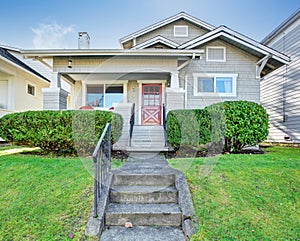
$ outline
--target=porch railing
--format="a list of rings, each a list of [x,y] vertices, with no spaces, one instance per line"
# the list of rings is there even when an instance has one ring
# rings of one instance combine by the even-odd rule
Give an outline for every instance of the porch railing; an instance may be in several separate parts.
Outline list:
[[[169,146],[168,145],[168,134],[167,125],[166,121],[167,123],[166,114],[166,108],[164,103],[163,105],[163,123],[164,133],[165,143],[165,147]]]
[[[98,206],[101,196],[105,190],[106,189],[108,188],[109,184],[109,177],[111,169],[111,124],[107,123],[103,132],[101,136],[93,153],[94,169],[94,217],[98,217]]]
[[[135,103],[133,103],[131,110],[130,122],[129,137],[129,146],[131,146],[132,135],[133,133],[133,129],[135,122]]]

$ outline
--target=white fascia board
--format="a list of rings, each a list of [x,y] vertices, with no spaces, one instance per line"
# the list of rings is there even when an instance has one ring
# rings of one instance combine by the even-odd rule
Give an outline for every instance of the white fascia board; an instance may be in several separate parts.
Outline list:
[[[27,58],[37,58],[41,57],[43,58],[58,57],[58,56],[62,57],[83,56],[191,56],[194,54],[203,54],[205,50],[184,50],[162,49],[164,50],[158,49],[143,49],[139,50],[139,49],[135,50],[129,49],[131,50],[93,50],[88,50],[25,50],[21,53]]]
[[[190,15],[184,12],[179,13],[171,17],[154,24],[147,27],[141,30],[137,31],[132,34],[126,36],[120,39],[120,42],[121,44],[126,42],[132,39],[140,36],[154,30],[164,26],[168,24],[183,18],[193,23],[209,30],[211,30],[215,29],[215,27]]]
[[[17,64],[9,60],[2,56],[0,56],[0,59],[17,68],[18,69],[19,69],[29,74],[34,77],[39,79],[48,84],[51,83],[46,80],[40,77],[28,70],[23,68]]]
[[[283,22],[277,27],[260,42],[267,45],[268,44],[282,32],[286,30],[288,28],[296,21],[300,19],[300,8],[290,16]]]
[[[290,63],[290,58],[287,56],[258,42],[255,41],[224,26],[222,26],[210,32],[184,44],[178,47],[180,49],[191,49],[198,46],[217,38],[220,36],[223,36],[234,41],[250,48],[265,55],[272,54],[274,59],[275,59],[286,64]]]
[[[176,48],[180,45],[179,44],[164,37],[160,36],[157,36],[144,42],[139,44],[132,48],[133,49],[143,49],[154,44],[161,43],[166,45],[172,48]]]

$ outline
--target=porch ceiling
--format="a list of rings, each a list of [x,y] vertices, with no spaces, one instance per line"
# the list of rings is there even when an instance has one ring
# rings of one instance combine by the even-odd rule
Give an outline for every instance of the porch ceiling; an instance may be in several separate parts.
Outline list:
[[[75,81],[84,81],[88,80],[92,81],[103,80],[169,80],[170,78],[170,73],[168,72],[153,72],[145,73],[137,72],[135,73],[75,73],[63,74],[68,76]]]

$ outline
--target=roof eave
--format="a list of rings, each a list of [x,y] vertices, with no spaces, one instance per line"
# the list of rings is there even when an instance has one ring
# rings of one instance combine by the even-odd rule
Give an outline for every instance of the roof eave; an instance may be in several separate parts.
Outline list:
[[[290,16],[282,23],[277,27],[260,42],[267,45],[268,44],[282,32],[292,24],[300,18],[300,8],[296,11]]]
[[[200,54],[204,53],[204,50],[171,50],[167,49],[161,50],[162,49],[157,50],[153,49],[123,50],[94,50],[91,49],[87,50],[24,50],[20,52],[27,58],[36,58],[40,57],[47,58],[61,56],[61,57],[66,56],[70,57],[71,56],[191,56],[195,53]]]

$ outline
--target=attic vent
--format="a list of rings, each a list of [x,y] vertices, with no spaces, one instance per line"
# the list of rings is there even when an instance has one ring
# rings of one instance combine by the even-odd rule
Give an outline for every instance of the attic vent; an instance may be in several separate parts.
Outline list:
[[[188,26],[178,25],[176,26],[174,26],[174,36],[177,37],[188,37]]]
[[[209,46],[211,47],[207,47],[206,59],[207,61],[218,62],[225,62],[226,60],[226,51],[225,47],[218,47],[220,46],[215,47]]]

